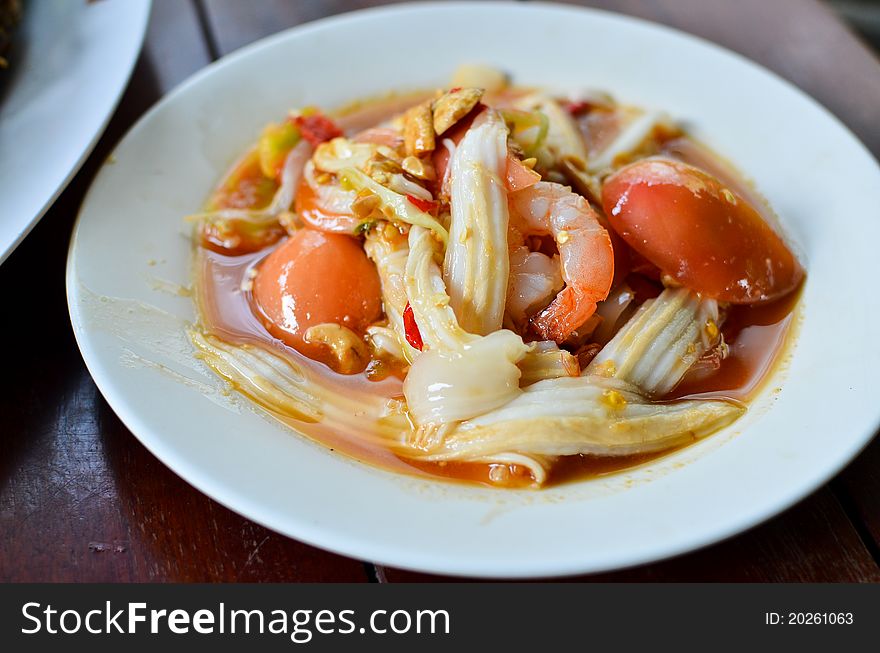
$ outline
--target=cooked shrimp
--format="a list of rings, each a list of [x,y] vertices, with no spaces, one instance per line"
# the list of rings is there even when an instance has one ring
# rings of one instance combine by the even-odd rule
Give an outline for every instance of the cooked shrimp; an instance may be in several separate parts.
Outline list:
[[[547,305],[564,286],[560,270],[559,261],[540,252],[531,252],[524,244],[510,251],[510,275],[505,312],[515,329],[521,331],[526,324],[530,315]]]
[[[510,210],[526,235],[552,235],[559,250],[562,277],[566,285],[546,308],[530,319],[531,325],[542,339],[562,342],[594,313],[597,302],[604,300],[610,289],[614,271],[613,250],[609,235],[586,200],[567,187],[551,182],[540,182],[532,186],[509,195]]]

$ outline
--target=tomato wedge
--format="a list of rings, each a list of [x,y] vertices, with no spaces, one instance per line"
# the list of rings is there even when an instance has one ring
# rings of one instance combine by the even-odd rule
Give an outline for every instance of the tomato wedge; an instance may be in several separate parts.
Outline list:
[[[681,284],[705,295],[736,304],[744,304],[774,300],[794,290],[803,279],[804,271],[797,259],[778,234],[749,202],[726,187],[715,177],[697,168],[681,162],[663,159],[647,159],[625,166],[605,180],[602,195],[603,208],[614,230],[637,252]]]
[[[294,123],[299,129],[303,137],[314,146],[343,135],[343,131],[331,119],[324,115],[319,113],[305,115],[301,115],[294,118]]]
[[[308,342],[303,338],[308,328],[323,323],[337,323],[359,334],[382,315],[381,289],[377,271],[355,238],[343,235],[326,233],[302,228],[271,253],[260,266],[253,287],[253,295],[264,324],[270,333],[307,356],[321,361],[326,352],[323,346]]]

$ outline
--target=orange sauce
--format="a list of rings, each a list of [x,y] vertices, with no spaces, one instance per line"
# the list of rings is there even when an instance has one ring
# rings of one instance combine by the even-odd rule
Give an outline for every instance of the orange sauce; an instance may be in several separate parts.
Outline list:
[[[731,307],[722,328],[725,341],[729,347],[729,355],[717,366],[696,364],[685,376],[667,399],[693,398],[726,398],[745,402],[754,396],[779,360],[795,318],[795,309],[800,293],[796,291],[779,300],[765,304]]]

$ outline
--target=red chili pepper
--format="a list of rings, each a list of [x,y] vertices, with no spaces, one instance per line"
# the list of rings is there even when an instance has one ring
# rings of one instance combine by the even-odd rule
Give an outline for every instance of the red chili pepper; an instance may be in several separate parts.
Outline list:
[[[407,194],[406,196],[407,200],[417,208],[422,211],[429,213],[433,211],[437,208],[438,202],[433,200],[427,200],[413,196],[414,195]]]
[[[459,91],[462,90],[462,87],[454,87],[449,90],[449,93],[454,93]]]
[[[567,101],[562,103],[562,107],[570,114],[573,116],[576,116],[581,113],[587,109],[591,106],[591,102],[580,100],[582,101]]]
[[[329,118],[320,113],[306,116],[297,116],[294,120],[294,122],[300,130],[302,137],[314,146],[316,146],[324,142],[343,135],[342,130]]]
[[[416,323],[413,310],[409,302],[408,302],[403,313],[403,317],[406,339],[409,344],[420,351],[423,349],[423,341],[417,324]]]

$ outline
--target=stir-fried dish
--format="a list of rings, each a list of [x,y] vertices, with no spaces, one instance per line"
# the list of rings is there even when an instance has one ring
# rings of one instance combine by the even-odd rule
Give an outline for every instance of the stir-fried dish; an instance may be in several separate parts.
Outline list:
[[[203,360],[234,387],[298,431],[335,450],[391,469],[510,487],[539,486],[631,466],[715,432],[739,417],[781,354],[805,271],[783,238],[767,205],[719,158],[692,139],[666,115],[621,104],[601,92],[564,96],[511,85],[496,71],[470,65],[458,71],[450,89],[367,100],[331,113],[307,106],[270,125],[219,184],[196,220],[196,282],[200,322],[190,335]]]

